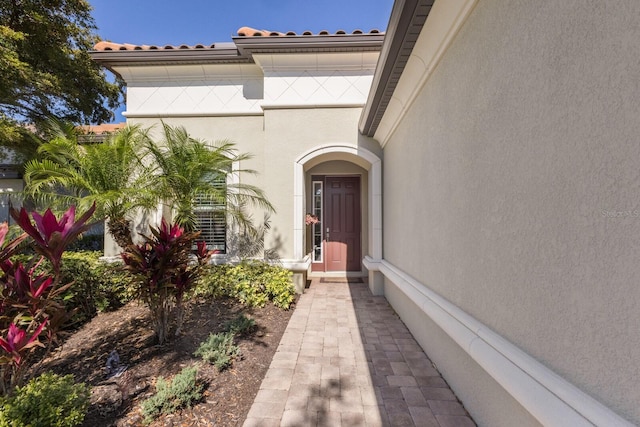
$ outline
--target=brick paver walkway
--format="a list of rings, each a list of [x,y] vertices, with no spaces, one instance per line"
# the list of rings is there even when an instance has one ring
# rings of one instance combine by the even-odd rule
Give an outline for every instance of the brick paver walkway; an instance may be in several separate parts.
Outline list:
[[[384,298],[372,296],[366,284],[320,283],[317,278],[300,298],[268,371],[245,421],[244,427],[295,426],[401,426],[466,427],[475,425],[430,361]]]

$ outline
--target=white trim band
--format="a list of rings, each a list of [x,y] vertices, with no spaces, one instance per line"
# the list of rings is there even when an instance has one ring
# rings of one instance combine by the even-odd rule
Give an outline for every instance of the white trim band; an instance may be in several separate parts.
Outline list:
[[[302,259],[283,259],[279,261],[281,265],[285,268],[295,272],[306,271],[308,270],[311,264],[311,259],[309,255],[307,255]]]
[[[354,102],[347,102],[343,103],[337,102],[330,102],[326,103],[284,103],[280,104],[276,103],[264,103],[260,105],[263,110],[291,109],[309,109],[332,108],[361,108],[364,106],[364,102],[352,103]]]
[[[378,261],[366,256],[365,265],[370,270],[378,270],[412,301],[513,397],[540,422],[546,426],[573,426],[631,427],[635,426],[555,373],[470,315],[451,303],[385,260]]]
[[[262,110],[258,111],[252,111],[249,110],[245,111],[229,111],[207,112],[173,112],[151,113],[143,113],[123,112],[122,114],[126,119],[137,118],[154,118],[163,119],[175,117],[184,118],[195,117],[193,118],[206,117],[228,117],[259,116],[263,116],[264,112]]]

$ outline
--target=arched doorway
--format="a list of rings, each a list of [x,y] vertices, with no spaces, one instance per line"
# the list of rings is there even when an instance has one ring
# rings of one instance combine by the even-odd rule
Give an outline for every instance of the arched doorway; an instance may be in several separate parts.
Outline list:
[[[366,257],[379,260],[382,254],[381,205],[381,161],[374,153],[361,147],[339,144],[330,144],[312,149],[298,158],[295,164],[294,180],[294,251],[296,258],[301,259],[308,255],[315,271],[354,273],[363,273],[362,259]],[[309,226],[305,224],[306,213],[320,214],[320,224],[310,234]],[[311,246],[308,239],[313,239]],[[322,169],[323,164],[329,168]]]

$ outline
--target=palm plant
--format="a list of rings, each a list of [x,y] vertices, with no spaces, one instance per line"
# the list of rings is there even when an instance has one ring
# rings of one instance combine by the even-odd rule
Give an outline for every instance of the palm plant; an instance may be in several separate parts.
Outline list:
[[[228,176],[237,173],[255,173],[250,170],[238,169],[239,162],[250,159],[250,154],[238,154],[231,142],[223,141],[212,146],[190,136],[184,127],[173,127],[163,123],[161,138],[157,142],[151,139],[147,131],[133,125],[111,135],[103,143],[80,145],[75,126],[51,119],[48,128],[48,142],[42,142],[38,150],[38,157],[25,165],[25,193],[37,202],[47,206],[62,207],[75,204],[81,212],[96,204],[96,218],[108,220],[108,230],[120,247],[125,248],[132,243],[129,215],[139,208],[152,209],[163,203],[172,210],[173,221],[189,232],[197,228],[196,206],[203,201],[219,208],[222,214],[245,235],[258,236],[261,231],[254,226],[246,208],[254,204],[267,212],[274,212],[273,208],[259,188],[245,183],[229,182]]]
[[[222,141],[210,146],[203,141],[191,137],[183,126],[175,127],[162,123],[162,140],[157,144],[150,139],[146,140],[147,153],[157,168],[152,172],[157,182],[153,187],[159,199],[172,209],[175,222],[189,232],[197,227],[196,205],[204,200],[222,208],[228,220],[246,232],[255,233],[256,229],[246,211],[246,205],[255,205],[269,212],[275,211],[260,188],[244,183],[230,182],[226,179],[230,174],[245,173],[255,173],[255,171],[237,168],[239,163],[252,157],[248,154],[238,154],[233,143]]]
[[[78,144],[77,130],[71,125],[51,120],[49,128],[49,141],[42,144],[38,150],[38,158],[29,161],[25,166],[25,193],[40,203],[50,206],[61,206],[76,205],[81,212],[96,204],[96,217],[108,220],[108,228],[114,239],[122,248],[131,243],[130,222],[127,216],[138,207],[150,208],[155,204],[154,196],[147,190],[150,184],[148,169],[143,165],[140,151],[148,137],[146,132],[135,126],[126,128],[108,137],[103,143],[82,145]]]

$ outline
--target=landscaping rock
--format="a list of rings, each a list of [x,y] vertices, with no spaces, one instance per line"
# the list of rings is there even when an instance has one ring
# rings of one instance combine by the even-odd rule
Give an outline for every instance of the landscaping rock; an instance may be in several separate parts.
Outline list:
[[[99,385],[92,388],[90,403],[93,409],[103,416],[117,412],[123,404],[122,394],[117,384],[107,384],[105,385]]]

